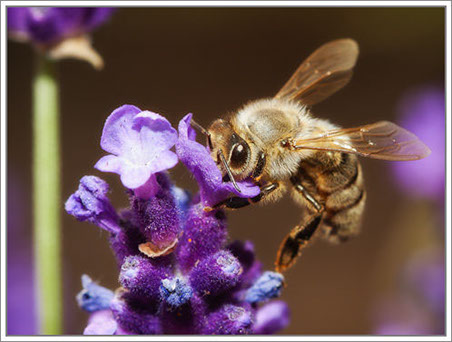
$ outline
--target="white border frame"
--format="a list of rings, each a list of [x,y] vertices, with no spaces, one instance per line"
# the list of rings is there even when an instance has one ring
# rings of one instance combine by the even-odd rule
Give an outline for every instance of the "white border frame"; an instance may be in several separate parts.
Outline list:
[[[0,340],[5,341],[46,341],[50,340],[59,341],[74,341],[82,339],[86,341],[103,341],[107,340],[122,341],[147,341],[151,340],[170,341],[209,341],[213,340],[224,341],[242,340],[253,341],[297,341],[301,340],[318,341],[412,341],[451,341],[451,230],[451,137],[451,6],[450,1],[287,1],[122,1],[2,1],[0,15],[1,83],[1,114],[0,118],[1,140],[0,150],[1,158],[1,180],[0,184],[1,192],[0,203],[1,235],[0,239],[1,245],[1,305]],[[446,115],[446,172],[446,228],[445,234],[446,252],[446,336],[367,336],[361,335],[345,336],[305,335],[293,336],[289,335],[277,336],[186,336],[168,336],[162,335],[154,336],[118,336],[106,337],[61,335],[57,336],[6,336],[6,227],[6,145],[7,126],[6,109],[7,105],[6,90],[6,49],[7,45],[6,14],[6,6],[65,6],[154,7],[270,7],[424,7],[445,7],[445,45]]]

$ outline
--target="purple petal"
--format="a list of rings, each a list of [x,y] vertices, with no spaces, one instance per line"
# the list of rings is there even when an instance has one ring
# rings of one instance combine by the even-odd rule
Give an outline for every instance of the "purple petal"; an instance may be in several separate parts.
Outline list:
[[[29,9],[26,7],[7,7],[7,26],[10,33],[16,34],[18,33],[23,34],[27,33],[26,21]]]
[[[91,278],[85,274],[82,277],[82,284],[84,289],[78,294],[76,298],[78,303],[81,308],[89,312],[99,311],[108,309],[111,301],[114,296],[114,292],[93,282]]]
[[[83,18],[84,12],[82,8],[54,7],[44,8],[46,7],[33,7],[29,9],[27,20],[27,29],[31,38],[34,42],[46,44],[55,42],[63,38],[74,34],[81,30],[81,25]]]
[[[30,39],[35,43],[42,44],[53,44],[65,38],[86,33],[106,21],[113,12],[113,8],[98,8],[92,7],[88,8],[78,7],[13,7],[8,9],[8,28],[13,35],[19,34]]]
[[[105,122],[101,139],[101,147],[105,151],[115,155],[120,155],[124,150],[126,144],[139,144],[139,136],[137,131],[132,129],[134,117],[142,111],[140,109],[132,105],[123,105],[112,112]]]
[[[98,177],[92,176],[85,176],[80,181],[78,190],[72,195],[68,199],[65,204],[65,209],[69,214],[74,216],[81,221],[88,221],[95,224],[113,234],[117,234],[120,230],[119,223],[119,218],[111,204],[107,196],[109,188],[107,183]]]
[[[152,174],[150,169],[148,167],[137,165],[130,164],[128,161],[124,161],[120,176],[122,184],[127,188],[131,189],[135,189],[145,184],[150,178]]]
[[[156,184],[147,184],[156,182],[150,180],[154,174],[174,167],[178,163],[177,155],[168,149],[173,147],[177,139],[177,132],[163,116],[147,111],[142,111],[138,108],[130,105],[125,105],[113,111],[106,121],[101,140],[101,147],[114,155],[101,158],[94,167],[102,171],[119,173],[124,186],[130,189],[137,189],[139,196],[146,200],[155,194]],[[145,189],[141,188],[146,185]]]
[[[93,313],[90,317],[88,324],[84,331],[83,335],[114,335],[117,329],[117,324],[110,310],[103,310],[101,311],[97,311]]]
[[[264,305],[257,310],[256,314],[255,323],[253,328],[255,334],[273,334],[287,327],[290,321],[290,312],[287,303],[277,300],[279,301],[273,301]]]
[[[242,192],[237,191],[231,182],[223,183],[221,172],[212,158],[206,147],[200,144],[195,141],[195,134],[193,128],[189,125],[193,114],[188,114],[179,122],[179,139],[176,145],[176,152],[179,158],[192,173],[199,184],[201,200],[205,206],[213,206],[226,198],[231,192],[240,197],[247,198],[257,196],[260,192],[259,187],[250,181],[242,181],[237,183]]]
[[[84,18],[83,27],[88,31],[89,31],[101,25],[107,21],[116,10],[116,8],[102,7],[89,7],[85,9],[85,14]]]

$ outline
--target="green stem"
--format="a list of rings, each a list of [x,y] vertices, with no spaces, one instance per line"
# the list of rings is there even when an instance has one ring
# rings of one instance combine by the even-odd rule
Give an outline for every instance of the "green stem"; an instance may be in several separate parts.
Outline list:
[[[62,303],[60,239],[60,220],[61,200],[60,195],[59,108],[59,97],[58,84],[54,63],[43,55],[39,55],[37,68],[33,84],[33,204],[35,275],[37,290],[38,309],[40,324],[40,334],[62,334]]]

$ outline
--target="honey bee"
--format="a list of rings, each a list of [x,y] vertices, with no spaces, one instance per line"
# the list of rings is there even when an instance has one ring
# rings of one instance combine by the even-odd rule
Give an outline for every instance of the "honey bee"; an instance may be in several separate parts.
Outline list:
[[[325,120],[313,117],[310,107],[336,92],[349,82],[359,53],[358,45],[353,39],[340,39],[325,44],[312,53],[298,68],[293,75],[274,97],[250,102],[228,117],[215,120],[207,130],[195,123],[207,136],[211,153],[222,171],[224,181],[232,181],[238,191],[237,181],[251,178],[261,189],[260,195],[252,198],[231,197],[217,204],[214,208],[240,208],[253,203],[265,203],[279,199],[289,190],[295,202],[306,208],[307,212],[301,223],[294,227],[281,243],[275,262],[277,272],[283,272],[292,266],[318,228],[327,240],[334,242],[342,242],[358,233],[365,204],[366,196],[362,170],[357,156],[394,161],[404,161],[420,159],[430,155],[430,149],[412,133],[388,121],[382,121],[358,127],[343,129]]]

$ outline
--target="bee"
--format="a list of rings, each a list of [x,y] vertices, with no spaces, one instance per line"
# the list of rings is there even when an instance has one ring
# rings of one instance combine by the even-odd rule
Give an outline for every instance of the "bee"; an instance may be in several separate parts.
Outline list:
[[[237,181],[251,178],[260,187],[261,193],[253,198],[230,197],[213,207],[238,209],[253,203],[267,203],[280,199],[288,190],[295,201],[307,210],[302,222],[294,227],[281,243],[275,262],[277,272],[283,272],[292,266],[317,230],[321,231],[324,238],[332,242],[342,242],[359,233],[366,197],[363,175],[358,156],[395,161],[404,161],[420,159],[430,155],[430,149],[412,133],[386,120],[352,128],[343,129],[325,120],[313,117],[310,107],[325,99],[349,83],[359,52],[358,44],[353,39],[339,39],[322,45],[304,60],[292,76],[274,97],[252,101],[231,115],[215,120],[207,130],[195,123],[207,136],[207,140],[212,156],[217,162],[224,175],[223,180],[232,182],[238,191]]]

